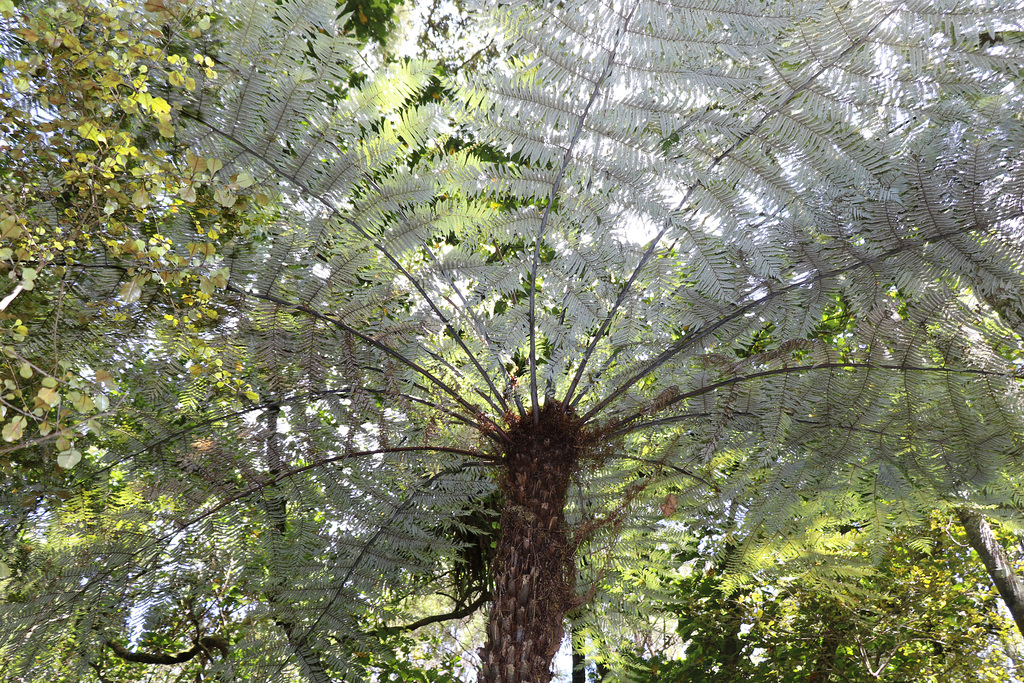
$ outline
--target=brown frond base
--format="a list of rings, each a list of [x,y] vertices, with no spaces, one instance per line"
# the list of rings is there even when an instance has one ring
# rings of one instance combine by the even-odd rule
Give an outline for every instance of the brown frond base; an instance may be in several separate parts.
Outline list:
[[[500,535],[495,559],[493,604],[487,629],[487,642],[481,650],[481,667],[477,678],[482,683],[547,683],[551,678],[551,662],[561,643],[565,613],[574,606],[575,566],[564,517],[565,500],[571,477],[578,467],[584,448],[584,436],[575,415],[563,413],[561,405],[548,403],[540,413],[539,424],[534,425],[530,415],[510,427],[502,463],[504,467],[501,485],[505,500],[502,511]]]

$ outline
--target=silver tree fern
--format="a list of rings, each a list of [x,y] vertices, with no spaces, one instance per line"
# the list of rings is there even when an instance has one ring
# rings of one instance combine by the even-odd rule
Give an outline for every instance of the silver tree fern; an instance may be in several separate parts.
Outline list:
[[[1024,307],[1022,233],[1021,6],[1011,2],[618,2],[500,3],[485,14],[505,41],[505,60],[493,72],[446,81],[440,103],[432,64],[413,62],[380,66],[356,86],[351,65],[373,58],[347,37],[334,2],[287,0],[279,3],[239,2],[226,7],[218,76],[188,105],[195,149],[224,161],[222,199],[259,191],[275,198],[277,217],[260,240],[241,240],[223,253],[222,318],[207,340],[259,390],[259,399],[232,405],[209,399],[207,379],[158,338],[148,353],[167,359],[166,386],[124,420],[105,464],[114,484],[93,473],[74,502],[25,524],[56,539],[27,558],[5,600],[13,635],[3,646],[14,668],[38,678],[52,668],[87,667],[103,648],[136,657],[122,642],[177,610],[191,609],[195,647],[226,677],[354,679],[389,595],[436,591],[445,574],[464,567],[489,509],[501,523],[493,558],[453,599],[459,615],[484,592],[490,604],[478,680],[508,683],[549,680],[567,613],[598,597],[605,568],[636,559],[638,539],[662,514],[697,520],[739,506],[748,544],[800,530],[794,512],[815,494],[842,492],[847,515],[880,527],[915,513],[915,504],[1003,484],[1020,466],[1021,404],[1015,364]],[[855,312],[846,328],[825,334],[821,322],[841,308]],[[59,667],[41,654],[67,652]]]

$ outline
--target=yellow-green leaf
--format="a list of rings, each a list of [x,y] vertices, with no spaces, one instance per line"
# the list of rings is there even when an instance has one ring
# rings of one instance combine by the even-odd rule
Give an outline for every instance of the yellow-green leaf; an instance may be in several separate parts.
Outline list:
[[[60,453],[57,458],[57,462],[60,467],[64,469],[70,469],[80,462],[82,455],[80,451],[74,449]]]
[[[116,390],[117,386],[116,380],[113,377],[108,371],[102,369],[96,371],[95,375],[96,381],[100,383],[108,389]]]
[[[52,406],[59,402],[60,398],[58,391],[54,388],[50,387],[41,387],[37,393],[37,397],[48,406]]]
[[[11,442],[20,440],[23,436],[26,419],[24,415],[17,415],[3,427],[2,433],[0,433],[4,441]]]
[[[10,239],[15,239],[21,235],[22,229],[17,223],[17,219],[15,216],[9,215],[2,220],[0,220],[0,237]]]
[[[89,121],[87,121],[78,126],[78,131],[81,136],[86,139],[91,140],[99,144],[106,142],[106,137],[95,124]]]
[[[148,278],[148,274],[135,275],[133,279],[123,285],[120,290],[120,297],[127,303],[133,303],[140,298],[143,285]]]
[[[102,412],[107,410],[109,407],[109,400],[106,395],[101,393],[96,393],[92,398],[95,405],[96,409]]]
[[[214,198],[219,204],[227,208],[233,206],[236,201],[236,196],[225,188],[220,187],[215,190]]]
[[[205,159],[194,154],[190,150],[186,152],[186,163],[193,173],[201,173],[207,171],[207,163]]]
[[[73,400],[74,407],[81,413],[85,413],[92,412],[95,407],[95,403],[89,395],[82,393],[78,393]]]

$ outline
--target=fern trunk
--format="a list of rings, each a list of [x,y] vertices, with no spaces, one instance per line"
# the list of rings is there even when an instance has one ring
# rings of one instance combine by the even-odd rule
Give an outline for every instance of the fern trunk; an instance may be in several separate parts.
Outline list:
[[[551,663],[563,639],[565,614],[574,604],[575,563],[564,512],[569,483],[580,459],[579,433],[572,420],[558,409],[550,408],[540,413],[540,422],[536,424],[528,417],[508,433],[512,441],[505,448],[504,471],[501,484],[505,499],[494,569],[494,593],[478,679],[482,683],[545,683],[552,678]]]

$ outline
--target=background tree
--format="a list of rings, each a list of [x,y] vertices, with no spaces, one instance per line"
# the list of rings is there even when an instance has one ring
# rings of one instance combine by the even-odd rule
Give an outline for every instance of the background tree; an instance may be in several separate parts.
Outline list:
[[[947,519],[933,517],[929,529],[901,532],[880,549],[856,533],[846,535],[848,540],[861,540],[850,548],[862,560],[860,577],[850,576],[844,581],[826,581],[809,573],[801,580],[799,567],[769,567],[753,581],[738,588],[727,583],[721,562],[715,567],[695,552],[683,565],[684,570],[674,587],[678,602],[666,610],[676,616],[678,640],[671,641],[672,648],[632,658],[619,677],[630,680],[689,681],[833,681],[1003,681],[1020,659],[1020,641],[1011,622],[999,611],[998,599],[982,566],[973,558],[965,536]]]
[[[879,535],[947,495],[1001,483],[1020,463],[1020,405],[1015,367],[1000,350],[1019,341],[990,319],[990,297],[1021,297],[1019,44],[980,38],[1019,29],[1016,10],[1000,5],[769,3],[677,5],[659,1],[501,4],[490,10],[507,59],[488,74],[466,75],[433,98],[435,66],[415,61],[378,63],[339,21],[336,2],[297,1],[220,7],[216,80],[197,72],[195,97],[181,104],[193,157],[222,164],[221,207],[260,193],[275,201],[276,222],[219,250],[210,288],[226,311],[212,329],[194,331],[211,352],[185,357],[171,335],[147,335],[144,356],[161,360],[155,382],[139,373],[140,412],[119,411],[102,459],[77,473],[76,501],[27,519],[21,536],[34,541],[3,589],[12,633],[3,650],[17,675],[40,675],[39,657],[59,644],[76,644],[61,667],[80,672],[132,632],[134,621],[183,602],[184,585],[199,587],[203,612],[188,634],[196,647],[213,634],[228,640],[227,656],[209,658],[241,678],[329,680],[362,671],[359,659],[400,616],[383,609],[397,593],[443,594],[482,532],[467,519],[497,515],[490,609],[478,675],[481,681],[547,681],[568,613],[600,597],[604,575],[641,557],[664,510],[702,520],[736,510],[745,531],[737,565],[765,540],[803,529],[793,511],[828,490]],[[838,300],[859,313],[841,346],[815,332]],[[259,391],[215,393],[225,372]],[[238,588],[228,615],[216,586]],[[95,496],[97,513],[77,516],[75,506]]]
[[[82,456],[76,440],[100,427],[93,417],[109,413],[117,368],[124,360],[114,358],[150,320],[170,311],[177,324],[216,319],[208,300],[214,286],[217,236],[238,230],[238,219],[216,201],[209,184],[218,162],[187,155],[175,137],[173,91],[195,89],[194,73],[210,70],[213,61],[195,60],[186,45],[175,44],[141,16],[141,10],[123,3],[101,6],[78,2],[27,13],[8,7],[4,14],[10,38],[5,61],[3,201],[3,268],[8,277],[0,314],[7,323],[2,411],[5,466],[32,463],[38,473],[54,462],[53,452],[34,447],[59,441],[55,459],[61,467],[72,468]],[[199,38],[210,18],[162,10],[159,17],[183,22]],[[180,238],[186,254],[177,253],[171,238]]]
[[[222,277],[218,253],[219,237],[229,238],[241,228],[238,213],[219,202],[227,178],[214,179],[217,161],[189,155],[175,135],[180,94],[195,88],[196,73],[212,75],[212,61],[188,49],[201,42],[209,16],[153,6],[155,22],[144,19],[143,8],[124,3],[71,2],[33,7],[3,6],[3,87],[0,109],[3,163],[0,167],[1,272],[6,276],[0,289],[0,321],[3,326],[0,467],[3,471],[0,575],[9,576],[11,564],[24,559],[29,518],[77,495],[66,471],[103,445],[101,419],[130,410],[124,383],[134,369],[157,369],[145,351],[149,336],[159,331],[177,339],[185,355],[202,355],[207,351],[201,331],[216,319],[220,308],[209,299]],[[176,41],[160,30],[160,23],[178,24],[186,39]],[[238,394],[252,389],[226,376],[222,391]]]

